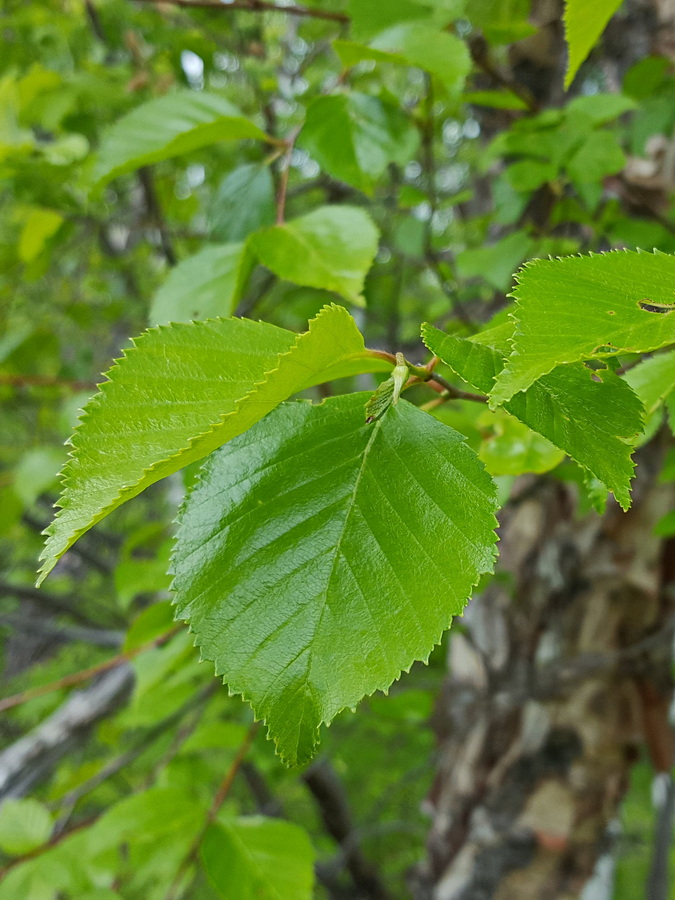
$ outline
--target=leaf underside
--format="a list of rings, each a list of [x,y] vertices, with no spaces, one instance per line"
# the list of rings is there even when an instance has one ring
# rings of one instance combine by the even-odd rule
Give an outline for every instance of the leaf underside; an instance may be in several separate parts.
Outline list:
[[[360,393],[331,398],[317,407],[305,402],[285,403],[251,429],[211,456],[182,511],[173,561],[176,618],[188,620],[204,658],[214,661],[217,673],[265,719],[280,755],[289,764],[302,764],[316,752],[319,726],[375,690],[384,690],[416,660],[425,660],[454,616],[461,613],[473,585],[494,565],[495,486],[478,459],[459,434],[403,400],[373,425],[364,425],[363,408],[369,395]]]

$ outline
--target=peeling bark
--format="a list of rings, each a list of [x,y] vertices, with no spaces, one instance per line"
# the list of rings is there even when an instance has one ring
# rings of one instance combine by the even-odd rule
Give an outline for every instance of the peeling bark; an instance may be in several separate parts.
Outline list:
[[[415,874],[414,895],[421,900],[569,900],[578,896],[608,842],[608,826],[615,817],[640,746],[646,742],[657,771],[669,771],[673,757],[673,739],[667,715],[672,693],[671,666],[674,603],[673,550],[653,535],[653,526],[673,505],[673,488],[656,483],[661,452],[653,445],[640,453],[634,507],[626,514],[613,504],[602,517],[594,514],[578,519],[570,487],[550,482],[524,484],[518,498],[503,511],[498,575],[484,593],[470,603],[462,631],[456,628],[450,644],[450,673],[436,711],[435,725],[440,747],[436,780],[428,802],[433,821],[426,864]]]

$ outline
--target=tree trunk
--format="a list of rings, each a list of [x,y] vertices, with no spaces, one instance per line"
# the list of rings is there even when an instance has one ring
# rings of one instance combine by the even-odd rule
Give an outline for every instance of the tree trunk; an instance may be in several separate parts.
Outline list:
[[[450,673],[438,705],[434,723],[439,739],[439,766],[429,802],[432,819],[427,861],[415,875],[414,896],[420,900],[571,900],[578,897],[608,843],[608,826],[615,816],[641,745],[646,742],[656,771],[670,772],[673,756],[673,741],[667,715],[671,697],[671,662],[675,552],[652,533],[655,523],[674,505],[672,488],[656,483],[664,443],[640,451],[634,507],[625,514],[613,503],[604,514],[576,518],[573,494],[567,485],[544,480],[526,482],[503,514],[498,575],[482,595],[471,601],[465,618],[455,623],[450,646]]]

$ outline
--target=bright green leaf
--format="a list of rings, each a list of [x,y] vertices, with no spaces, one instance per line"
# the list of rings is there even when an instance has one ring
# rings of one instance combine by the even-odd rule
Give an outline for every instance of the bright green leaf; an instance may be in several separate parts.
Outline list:
[[[30,210],[24,222],[19,241],[18,253],[20,259],[24,262],[31,262],[39,256],[48,240],[57,232],[64,220],[61,214],[53,210],[42,208],[35,208]]]
[[[363,372],[389,370],[389,363],[365,356],[362,336],[344,308],[333,306],[324,308],[300,337],[274,326],[241,319],[226,319],[161,327],[144,333],[108,373],[109,380],[88,404],[72,439],[71,458],[63,471],[62,507],[49,527],[39,584],[65,551],[96,522],[158,480],[203,457],[249,427],[289,396],[316,383]]]
[[[347,206],[324,206],[300,218],[262,230],[251,236],[250,244],[260,261],[279,277],[297,284],[336,292],[356,305],[364,305],[362,294],[365,277],[376,256],[379,236],[378,231],[369,215],[361,209]]]
[[[291,765],[307,761],[316,750],[319,726],[375,690],[385,690],[414,660],[425,659],[455,615],[460,614],[475,582],[493,566],[495,490],[490,478],[460,435],[402,399],[373,425],[363,424],[367,393],[333,397],[316,407],[306,402],[285,404],[208,460],[182,511],[173,564],[178,619],[188,619],[204,658],[210,659],[233,692],[242,694],[267,723],[280,755]]]
[[[396,106],[373,96],[352,92],[346,94],[319,97],[309,107],[299,142],[328,174],[371,194],[374,184],[384,173],[391,161],[403,166],[413,157],[419,144],[419,135],[407,116]]]
[[[633,367],[623,376],[635,392],[644,405],[646,412],[650,415],[675,389],[675,350],[641,361]]]
[[[275,213],[274,188],[269,166],[258,164],[247,164],[237,168],[224,178],[213,195],[209,210],[209,225],[211,237],[216,240],[227,242],[238,242],[260,228],[274,223]]]
[[[181,261],[170,272],[166,280],[156,293],[152,303],[149,319],[151,325],[162,325],[171,322],[189,322],[193,320],[230,316],[234,311],[250,274],[254,259],[244,243],[205,247],[193,256]]]
[[[517,301],[513,314],[516,321],[512,352],[495,383],[491,402],[498,406],[560,364],[608,356],[620,352],[647,352],[675,342],[675,257],[658,252],[618,251],[552,260],[534,260],[526,264],[517,275],[518,284],[513,294]]]
[[[183,90],[147,102],[135,108],[112,126],[104,136],[95,168],[95,179],[107,181],[124,173],[222,141],[252,138],[264,141],[270,140],[261,129],[243,116],[237,108],[217,94]]]
[[[314,871],[314,853],[308,835],[296,825],[277,819],[254,817],[231,820],[221,817],[219,821],[209,827],[201,844],[201,857],[210,882],[222,900],[311,900],[313,893]]]
[[[21,855],[26,854],[47,842],[51,835],[53,825],[51,813],[43,804],[32,798],[20,799],[10,799],[4,800],[0,806],[0,849],[11,855]]]
[[[466,44],[454,35],[430,26],[422,22],[411,22],[394,26],[379,34],[370,46],[351,41],[335,40],[332,45],[345,67],[351,67],[364,60],[418,67],[437,77],[451,94],[459,94],[471,67],[471,60]]]
[[[566,37],[569,50],[569,56],[567,69],[565,77],[565,89],[569,88],[580,67],[603,32],[609,21],[621,5],[622,0],[566,0],[564,17]]]
[[[558,367],[535,382],[523,393],[518,394],[504,404],[505,410],[568,454],[610,489],[624,509],[630,505],[629,485],[633,473],[632,444],[642,429],[642,405],[630,387],[610,371],[604,370],[594,373],[581,364]],[[507,323],[468,340],[448,335],[429,325],[423,325],[422,332],[425,344],[461,377],[478,390],[489,393],[495,378],[503,368],[507,342],[512,326]]]
[[[541,473],[549,471],[559,464],[566,454],[543,437],[526,426],[503,410],[492,412],[487,410],[479,416],[477,422],[485,435],[479,450],[479,456],[492,476],[515,475],[526,473]]]

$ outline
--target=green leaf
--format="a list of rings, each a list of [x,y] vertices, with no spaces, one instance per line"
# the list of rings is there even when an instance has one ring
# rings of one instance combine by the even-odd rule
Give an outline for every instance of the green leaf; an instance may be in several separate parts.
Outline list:
[[[675,277],[675,257],[658,252],[648,253],[628,250],[560,259],[534,260],[526,264],[517,275],[518,285],[513,293],[517,301],[513,314],[516,321],[512,352],[495,383],[491,399],[492,404],[499,405],[560,364],[609,356],[621,352],[647,352],[675,342],[675,298],[672,287]]]
[[[642,405],[629,386],[608,369],[593,373],[582,364],[559,366],[504,404],[505,410],[568,454],[610,489],[624,509],[630,505],[629,485],[633,473],[632,444],[642,429]],[[488,393],[504,365],[505,349],[512,326],[507,323],[468,340],[448,335],[427,324],[422,326],[423,339],[429,349],[476,389]]]
[[[375,690],[384,690],[416,660],[426,658],[454,616],[461,613],[473,585],[494,565],[495,487],[478,459],[459,434],[402,399],[372,426],[364,424],[363,410],[368,394],[357,393],[328,399],[317,407],[303,401],[285,404],[209,459],[181,514],[173,564],[178,619],[188,619],[204,658],[215,661],[216,673],[266,721],[280,755],[291,765],[309,760],[317,747],[319,726]]]
[[[0,849],[6,853],[17,856],[26,854],[47,842],[51,836],[53,824],[51,813],[43,804],[32,798],[25,799],[5,799],[0,806]]]
[[[214,239],[225,242],[238,242],[260,228],[274,223],[275,217],[274,188],[269,166],[258,164],[248,164],[236,168],[224,178],[214,193],[210,206],[209,215],[210,234]]]
[[[569,88],[580,67],[603,32],[609,21],[621,5],[622,0],[566,0],[564,18],[566,37],[569,49],[569,56],[564,85],[565,89]]]
[[[232,314],[248,281],[254,260],[246,245],[242,243],[205,247],[193,256],[180,261],[170,272],[166,280],[156,293],[152,303],[149,319],[151,325],[162,325],[171,322],[184,322],[221,316],[226,317]]]
[[[248,138],[269,141],[268,137],[259,127],[244,117],[238,109],[219,95],[202,92],[182,90],[147,102],[137,107],[114,124],[104,136],[95,168],[95,178],[99,181],[107,181],[127,172],[222,141]]]
[[[457,272],[463,278],[481,277],[498,291],[506,291],[512,283],[514,270],[530,253],[534,245],[533,241],[524,231],[515,231],[491,245],[463,251],[457,255]]]
[[[651,414],[675,389],[675,350],[641,361],[630,369],[624,376],[625,381],[630,385],[642,402],[648,415]]]
[[[308,108],[305,123],[298,142],[319,164],[330,175],[356,187],[368,194],[372,194],[374,184],[386,171],[392,161],[403,167],[414,155],[419,145],[419,133],[411,126],[410,119],[398,107],[379,98],[355,92],[345,94],[319,97]]]
[[[471,67],[470,55],[465,43],[454,35],[417,21],[396,25],[377,35],[370,45],[360,44],[356,42],[337,40],[332,43],[344,66],[350,67],[364,60],[418,67],[437,77],[451,94],[459,94]]]
[[[368,41],[381,31],[395,23],[430,18],[433,14],[435,23],[441,27],[462,15],[467,0],[390,0],[384,5],[381,0],[350,0],[349,9],[351,24],[351,33],[356,41]]]
[[[251,236],[250,244],[260,261],[279,277],[297,284],[336,292],[356,305],[364,305],[362,294],[365,277],[376,256],[379,234],[370,216],[362,209],[346,206],[324,206],[300,218],[262,230]]]
[[[304,830],[293,824],[277,819],[254,817],[229,820],[222,818],[208,828],[201,845],[201,856],[209,881],[222,900],[311,900],[313,893],[314,871],[314,852],[308,836]]]
[[[52,569],[62,554],[96,522],[155,482],[201,458],[246,429],[289,396],[316,383],[368,371],[389,371],[390,364],[366,355],[362,337],[348,313],[342,307],[325,307],[313,321],[305,334],[299,336],[271,325],[240,319],[227,319],[159,327],[143,334],[108,373],[109,380],[87,405],[72,439],[71,458],[63,471],[62,507],[49,527],[39,584]]]
[[[478,417],[477,423],[481,428],[485,436],[479,450],[479,457],[485,464],[488,471],[494,476],[510,475],[515,476],[525,473],[541,473],[549,471],[559,464],[565,456],[564,452],[555,446],[549,441],[520,422],[513,416],[500,409],[495,412],[487,410]]]
[[[528,22],[531,6],[530,0],[468,0],[466,15],[473,25],[481,29],[490,43],[509,43],[523,39],[534,33],[536,29]]]
[[[391,376],[380,384],[377,389],[368,400],[365,406],[366,424],[370,424],[383,416],[391,405],[396,405],[409,378],[410,371],[403,354],[397,353],[397,363],[392,372]]]
[[[593,131],[564,167],[576,183],[601,182],[606,175],[618,173],[626,166],[626,158],[620,146],[617,136],[609,131]]]

